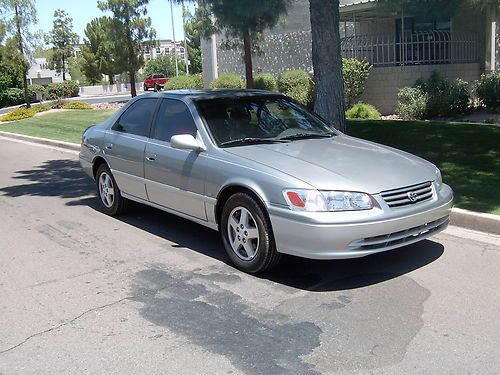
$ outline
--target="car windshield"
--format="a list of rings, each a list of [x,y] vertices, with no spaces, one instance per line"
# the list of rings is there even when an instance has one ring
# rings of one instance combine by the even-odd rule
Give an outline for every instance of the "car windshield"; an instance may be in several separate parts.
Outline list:
[[[283,97],[275,96],[248,96],[250,97],[206,99],[198,101],[198,108],[201,115],[205,120],[210,132],[218,145],[222,147],[236,146],[246,144],[267,143],[285,141],[291,141],[299,139],[331,137],[337,133],[319,118],[301,106]]]

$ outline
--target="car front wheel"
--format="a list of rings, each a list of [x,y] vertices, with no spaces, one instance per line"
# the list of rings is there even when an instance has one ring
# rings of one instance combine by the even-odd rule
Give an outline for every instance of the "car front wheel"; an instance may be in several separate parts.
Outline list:
[[[109,168],[106,164],[102,164],[98,169],[96,176],[97,192],[101,208],[106,214],[113,216],[123,213],[127,207],[127,200],[121,196],[120,191],[112,174]]]
[[[237,193],[230,197],[224,206],[221,217],[219,230],[221,234],[224,247],[232,263],[238,268],[249,273],[257,273],[267,271],[275,267],[281,258],[281,254],[277,252],[271,225],[270,221],[266,212],[253,197],[245,193]]]

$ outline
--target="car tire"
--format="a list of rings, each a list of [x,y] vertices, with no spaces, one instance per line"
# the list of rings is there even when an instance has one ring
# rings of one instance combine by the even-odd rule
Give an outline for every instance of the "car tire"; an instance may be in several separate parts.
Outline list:
[[[277,265],[281,257],[276,248],[274,237],[270,220],[265,209],[251,195],[244,193],[236,193],[229,198],[223,207],[219,229],[224,247],[232,263],[241,270],[248,273],[258,273],[268,271]]]
[[[148,91],[148,89],[147,85],[144,84],[144,91]]]
[[[97,195],[101,210],[111,216],[119,215],[125,212],[128,206],[128,199],[123,198],[110,169],[107,164],[102,164],[98,169],[96,175],[96,179]]]
[[[155,85],[155,87],[154,91],[157,92],[161,91],[161,87],[159,85]]]

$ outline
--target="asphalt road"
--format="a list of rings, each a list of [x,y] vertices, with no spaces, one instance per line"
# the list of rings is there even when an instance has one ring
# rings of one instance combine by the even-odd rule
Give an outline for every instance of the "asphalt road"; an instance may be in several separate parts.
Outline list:
[[[313,261],[288,257],[274,273],[257,277],[244,274],[229,266],[217,234],[200,226],[150,208],[135,206],[130,213],[119,218],[108,217],[97,210],[91,181],[80,171],[75,153],[0,139],[0,343],[0,374],[319,374],[342,373],[399,374],[500,374],[500,239],[453,227],[429,240],[387,253],[355,260],[331,261]]]

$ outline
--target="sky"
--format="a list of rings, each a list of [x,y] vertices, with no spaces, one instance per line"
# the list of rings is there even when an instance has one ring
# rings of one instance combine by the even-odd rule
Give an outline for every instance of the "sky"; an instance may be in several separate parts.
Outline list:
[[[80,42],[83,41],[85,27],[92,19],[106,14],[97,8],[97,0],[35,0],[38,18],[38,24],[32,27],[34,32],[40,30],[47,32],[51,30],[52,26],[54,10],[59,9],[64,9],[73,19],[73,24],[74,30],[80,37]],[[157,33],[157,39],[172,39],[172,31],[170,5],[169,0],[150,0],[148,7],[148,14],[152,19],[152,27],[156,29]],[[174,23],[176,40],[183,40],[182,17],[182,6],[174,4]],[[194,7],[191,4],[190,8]]]

